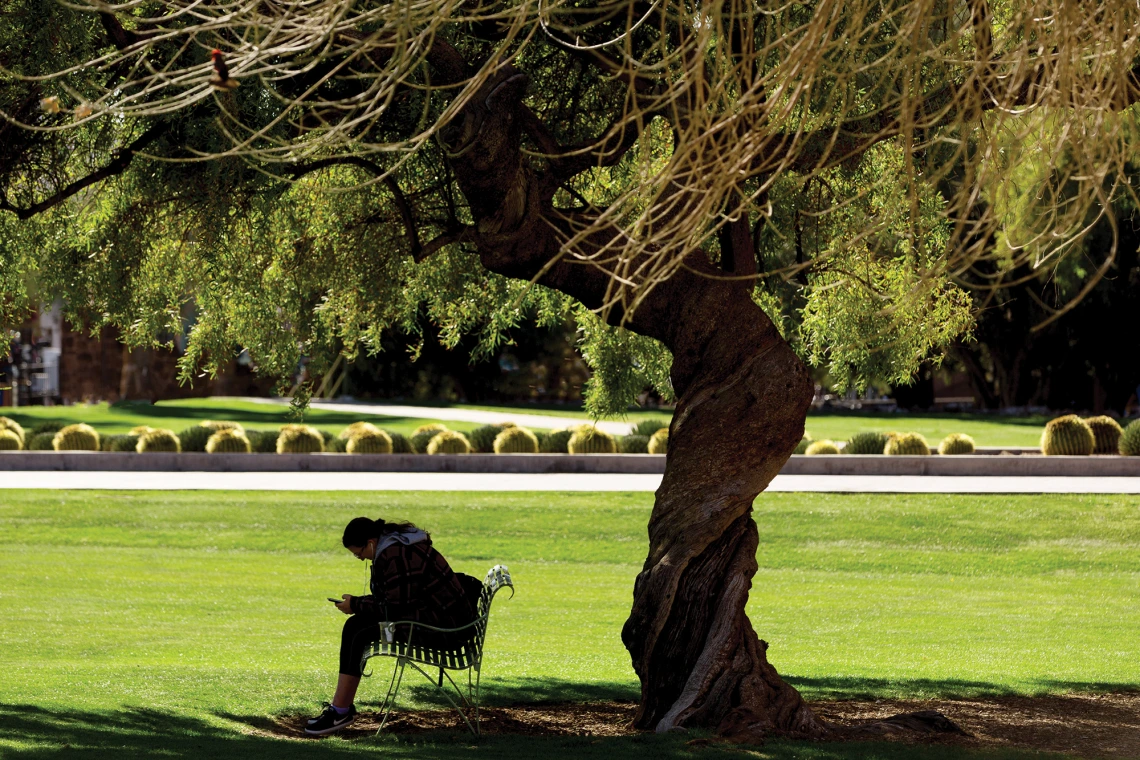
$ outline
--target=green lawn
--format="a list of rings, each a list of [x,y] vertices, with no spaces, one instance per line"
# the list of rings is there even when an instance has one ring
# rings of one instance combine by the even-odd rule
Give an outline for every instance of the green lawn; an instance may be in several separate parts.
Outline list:
[[[92,758],[131,755],[303,757],[364,750],[388,757],[693,757],[685,736],[590,740],[486,739],[478,750],[467,739],[440,737],[294,743],[252,735],[245,728],[273,714],[313,711],[331,692],[341,617],[323,598],[363,588],[365,568],[338,546],[340,529],[359,513],[411,519],[433,531],[437,545],[457,569],[481,576],[495,562],[509,563],[519,590],[512,601],[501,596],[492,615],[485,672],[490,702],[635,698],[638,689],[618,637],[646,543],[650,494],[432,493],[390,494],[4,491],[0,500],[0,740],[0,754],[47,758],[85,747]],[[1140,687],[1140,605],[1140,512],[1136,496],[969,496],[822,494],[764,494],[756,504],[761,537],[750,615],[776,667],[810,698],[953,696],[1114,690]],[[915,748],[887,745],[809,745],[770,742],[755,756],[772,758],[907,758]],[[1029,754],[922,748],[922,758],[1029,758]],[[360,700],[366,709],[378,703],[380,683],[365,682]],[[429,692],[413,687],[407,696],[424,701]],[[733,753],[713,747],[698,754]]]
[[[123,433],[138,425],[172,428],[176,431],[205,419],[235,420],[252,429],[272,429],[291,421],[287,407],[232,399],[210,398],[163,401],[156,404],[132,403],[77,405],[66,407],[28,407],[0,409],[0,414],[5,414],[29,428],[44,420],[87,422],[103,433]],[[939,413],[915,414],[889,414],[829,412],[809,414],[805,428],[816,439],[847,440],[854,433],[864,431],[920,432],[934,445],[950,433],[966,433],[974,437],[978,446],[1037,446],[1047,418]],[[369,420],[387,429],[407,435],[419,426],[439,420],[380,416],[312,408],[305,413],[305,421],[333,433],[358,420]],[[438,405],[434,408],[473,409],[589,419],[581,407],[549,404],[487,405]],[[665,410],[632,410],[622,419],[634,423],[649,419],[668,419],[672,412]],[[475,423],[455,422],[448,426],[465,432],[477,427]]]

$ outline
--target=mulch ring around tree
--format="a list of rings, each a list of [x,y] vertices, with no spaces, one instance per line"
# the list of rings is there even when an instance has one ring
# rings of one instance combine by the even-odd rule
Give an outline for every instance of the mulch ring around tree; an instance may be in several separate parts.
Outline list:
[[[1034,697],[982,697],[969,699],[817,701],[810,705],[820,718],[839,725],[855,725],[862,722],[881,720],[896,714],[935,710],[942,713],[965,731],[965,735],[949,734],[919,735],[900,733],[885,738],[890,740],[984,748],[1013,748],[1078,754],[1084,758],[1140,758],[1140,692]],[[484,708],[480,727],[486,735],[618,737],[638,733],[629,726],[637,707],[633,702],[601,702],[593,703],[543,703]],[[442,710],[394,711],[385,730],[400,735],[466,730],[455,712]],[[258,733],[285,738],[309,738],[302,733],[306,716],[281,716],[252,728]],[[363,737],[377,732],[380,715],[364,711],[351,727],[338,734],[344,738]],[[703,744],[719,741],[713,738],[692,743]]]

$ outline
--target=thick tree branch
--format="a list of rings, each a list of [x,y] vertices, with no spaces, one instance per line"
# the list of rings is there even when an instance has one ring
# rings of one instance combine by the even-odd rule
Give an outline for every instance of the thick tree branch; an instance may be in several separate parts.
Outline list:
[[[163,121],[152,126],[129,145],[114,152],[112,161],[100,169],[66,186],[50,197],[28,207],[21,208],[10,204],[6,198],[0,198],[0,209],[12,212],[21,220],[25,220],[56,206],[88,187],[110,177],[123,173],[130,165],[136,153],[155,140],[169,129],[169,125]]]

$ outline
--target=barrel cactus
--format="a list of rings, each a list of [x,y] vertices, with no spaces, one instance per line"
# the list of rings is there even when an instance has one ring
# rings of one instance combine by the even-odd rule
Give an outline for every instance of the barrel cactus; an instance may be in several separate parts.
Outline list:
[[[137,453],[177,453],[181,451],[179,438],[173,431],[166,429],[150,429],[140,435],[136,447]]]
[[[616,444],[612,436],[592,426],[585,426],[572,434],[567,445],[569,454],[611,454],[616,453]]]
[[[805,435],[797,445],[793,452],[794,455],[804,455],[807,449],[814,440],[809,433],[805,433]]]
[[[647,452],[651,454],[666,454],[668,447],[668,440],[669,432],[668,428],[662,428],[655,432],[649,439],[647,445]]]
[[[1121,426],[1111,417],[1102,415],[1085,419],[1085,423],[1090,427],[1094,437],[1094,445],[1093,454],[1102,455],[1114,455],[1118,453],[1119,443],[1122,432]]]
[[[229,421],[224,421],[206,420],[199,423],[199,426],[208,430],[212,433],[227,429],[236,430],[240,432],[244,432],[244,428],[240,423]]]
[[[446,426],[438,423],[434,423],[418,427],[413,433],[410,439],[412,447],[416,453],[426,453],[428,445],[434,436],[440,433],[448,430]]]
[[[104,437],[103,450],[110,452],[125,452],[136,453],[138,443],[140,436],[136,434],[124,434]]]
[[[278,454],[293,453],[320,453],[324,451],[324,441],[320,431],[311,426],[302,424],[290,424],[282,427],[276,442],[276,450]]]
[[[538,453],[538,439],[531,431],[525,428],[512,425],[503,429],[495,438],[493,444],[493,451],[497,454],[525,453],[529,454]]]
[[[1118,445],[1118,451],[1121,456],[1140,456],[1140,420],[1135,420],[1128,424],[1123,430]]]
[[[540,448],[540,453],[559,453],[564,454],[568,453],[568,447],[569,441],[573,434],[570,430],[561,429],[557,430],[552,430],[541,443]]]
[[[208,440],[205,447],[205,451],[210,454],[221,453],[251,453],[252,449],[250,441],[242,429],[234,428],[223,428],[213,433]]]
[[[392,443],[392,454],[412,454],[416,453],[409,438],[400,433],[385,429],[383,432],[387,433]]]
[[[893,456],[927,456],[931,453],[927,440],[920,434],[916,433],[892,434],[885,445],[883,454]]]
[[[1095,442],[1094,435],[1089,425],[1077,415],[1070,414],[1059,417],[1047,423],[1042,435],[1041,442],[1042,453],[1047,456],[1065,455],[1074,456],[1087,456],[1093,453]]]
[[[43,432],[33,434],[27,442],[26,450],[35,451],[49,451],[53,450],[53,440],[56,432]]]
[[[964,455],[973,454],[975,450],[975,441],[971,436],[964,434],[950,434],[943,439],[939,444],[938,451],[940,455]]]
[[[469,441],[463,434],[455,431],[444,430],[437,433],[431,438],[426,447],[426,453],[430,455],[441,455],[468,454],[471,450]]]
[[[30,431],[32,436],[45,433],[54,433],[58,432],[70,423],[53,420],[47,420],[38,423],[32,427]]]
[[[347,441],[357,434],[364,432],[372,433],[380,430],[377,426],[370,422],[364,421],[358,421],[349,425],[341,431],[338,436],[341,440]]]
[[[26,439],[26,434],[22,426],[14,420],[4,416],[0,416],[0,430],[7,430],[13,434],[18,440],[22,449]]]
[[[23,441],[13,430],[5,428],[0,428],[0,451],[20,451],[23,447]]]
[[[841,453],[853,455],[883,455],[889,437],[886,433],[876,432],[861,432],[852,435],[843,448]]]
[[[273,430],[252,430],[246,432],[246,436],[249,440],[251,445],[251,449],[253,453],[275,453],[277,450],[277,442],[280,435],[279,431]]]
[[[494,452],[494,443],[499,434],[505,430],[516,427],[515,423],[511,422],[501,422],[503,423],[485,425],[474,429],[468,437],[474,452],[481,453],[490,453]]]
[[[840,455],[840,449],[832,440],[820,440],[815,441],[808,445],[804,453],[807,456],[833,455]]]
[[[640,422],[635,425],[631,432],[637,435],[651,436],[659,430],[663,428],[668,428],[670,424],[669,419],[659,418],[651,418]]]
[[[348,439],[345,451],[350,454],[392,454],[392,441],[390,436],[383,431],[373,426],[373,430],[361,430]]]
[[[618,442],[620,452],[624,454],[648,454],[648,448],[649,436],[637,434],[630,434],[620,438]]]
[[[100,451],[100,436],[92,427],[84,423],[79,423],[65,427],[55,434],[53,441],[53,448],[57,451]]]
[[[213,432],[209,429],[198,424],[178,432],[182,452],[204,452],[206,444]]]

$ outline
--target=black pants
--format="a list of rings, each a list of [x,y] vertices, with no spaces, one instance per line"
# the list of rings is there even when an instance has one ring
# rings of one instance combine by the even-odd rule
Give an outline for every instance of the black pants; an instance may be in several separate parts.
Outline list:
[[[342,631],[339,672],[345,675],[362,676],[361,659],[371,643],[380,640],[381,636],[380,622],[379,618],[360,614],[348,616]]]

